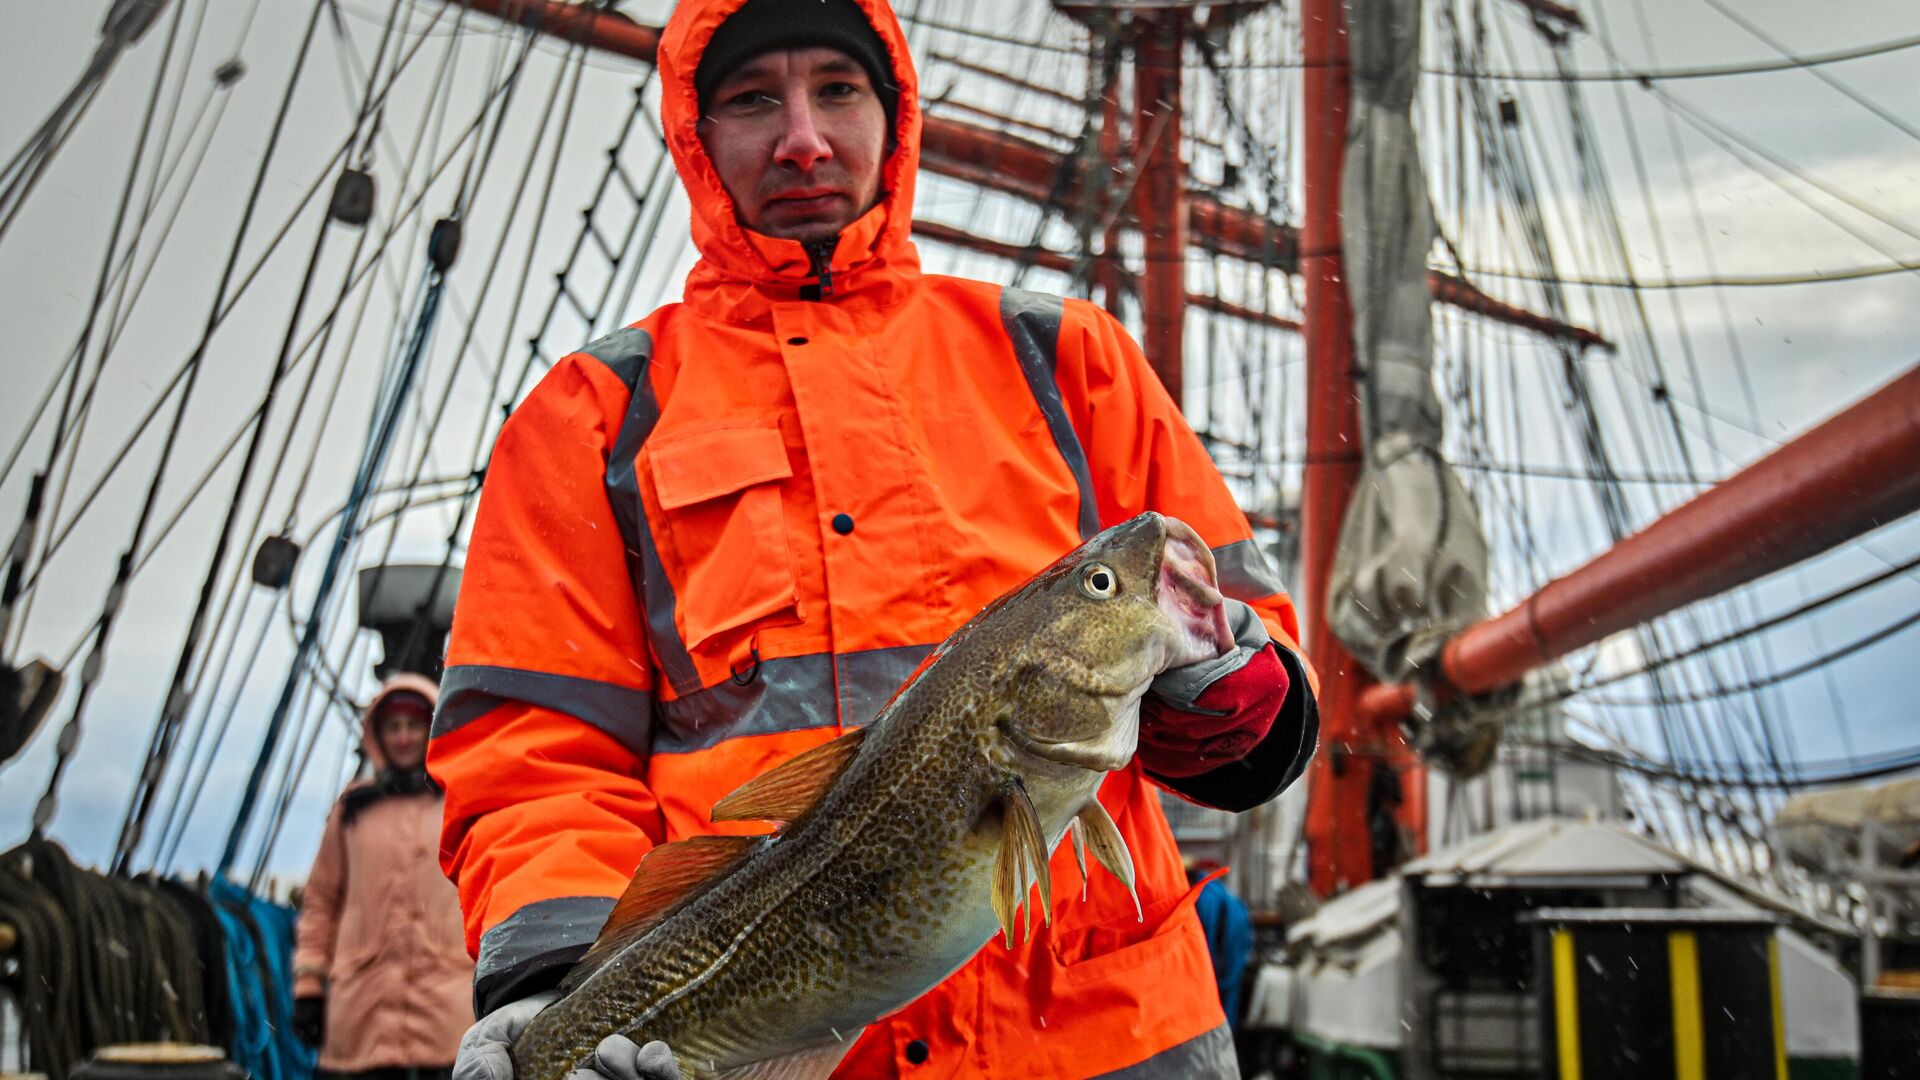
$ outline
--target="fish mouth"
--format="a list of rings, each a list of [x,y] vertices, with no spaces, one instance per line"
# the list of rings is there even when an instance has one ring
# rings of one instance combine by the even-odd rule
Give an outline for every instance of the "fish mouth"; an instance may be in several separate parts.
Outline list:
[[[1223,655],[1235,647],[1223,595],[1219,592],[1216,566],[1212,553],[1198,533],[1177,518],[1164,517],[1165,534],[1158,577],[1159,581],[1157,605],[1185,634],[1190,655],[1179,663],[1197,662]]]

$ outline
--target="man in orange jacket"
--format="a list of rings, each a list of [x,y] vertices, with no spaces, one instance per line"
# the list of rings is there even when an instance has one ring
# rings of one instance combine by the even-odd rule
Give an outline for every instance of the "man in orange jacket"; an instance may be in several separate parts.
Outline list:
[[[1231,654],[1162,676],[1144,704],[1137,761],[1106,779],[1100,795],[1135,857],[1143,919],[1119,883],[1095,879],[1088,899],[1062,894],[1049,927],[1011,947],[995,941],[938,988],[864,1031],[836,1076],[1234,1076],[1232,1047],[1189,887],[1155,788],[1235,811],[1262,804],[1301,774],[1318,724],[1292,607],[1207,455],[1118,322],[1091,304],[921,273],[909,233],[922,118],[906,39],[885,0],[680,0],[658,49],[663,129],[691,202],[699,260],[683,299],[564,358],[518,408],[497,442],[470,549],[429,760],[448,797],[441,861],[460,887],[482,1016],[461,1051],[460,1080],[510,1080],[505,1046],[587,946],[645,852],[666,841],[753,826],[710,821],[713,802],[762,771],[868,721],[935,645],[983,606],[1101,528],[1152,508],[1184,519],[1212,544],[1239,645]],[[674,1075],[663,1047],[613,1039],[600,1051],[600,1070],[625,1079]]]

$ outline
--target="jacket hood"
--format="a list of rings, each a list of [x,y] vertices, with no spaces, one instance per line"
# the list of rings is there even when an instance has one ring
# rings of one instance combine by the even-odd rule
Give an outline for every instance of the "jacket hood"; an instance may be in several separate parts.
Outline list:
[[[419,674],[401,673],[388,678],[363,709],[361,715],[361,750],[376,774],[388,768],[386,756],[379,743],[374,718],[381,704],[396,693],[407,692],[424,696],[430,709],[437,705],[438,685],[432,680]]]
[[[809,256],[800,242],[756,234],[737,223],[734,205],[698,137],[699,105],[694,76],[715,30],[745,4],[747,0],[681,0],[667,22],[657,54],[663,132],[692,206],[692,238],[702,257],[688,277],[688,298],[704,288],[744,284],[796,289],[815,281]],[[909,238],[922,123],[917,80],[903,31],[887,0],[852,0],[870,21],[886,49],[899,95],[894,127],[895,149],[882,166],[881,202],[842,232],[831,261],[836,294],[860,287],[863,278],[883,276],[886,269],[909,273],[917,271],[918,260]]]

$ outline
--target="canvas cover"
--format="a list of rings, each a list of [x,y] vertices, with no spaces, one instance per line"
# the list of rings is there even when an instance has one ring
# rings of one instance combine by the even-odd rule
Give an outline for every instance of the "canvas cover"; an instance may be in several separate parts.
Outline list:
[[[1426,261],[1435,230],[1411,115],[1418,74],[1422,16],[1420,0],[1349,0],[1348,13],[1352,90],[1341,198],[1344,267],[1354,314],[1355,357],[1366,437],[1366,461],[1343,527],[1331,583],[1327,616],[1336,635],[1379,679],[1401,682],[1432,657],[1447,634],[1485,616],[1488,551],[1475,507],[1441,453],[1442,413],[1432,383],[1432,341]]]

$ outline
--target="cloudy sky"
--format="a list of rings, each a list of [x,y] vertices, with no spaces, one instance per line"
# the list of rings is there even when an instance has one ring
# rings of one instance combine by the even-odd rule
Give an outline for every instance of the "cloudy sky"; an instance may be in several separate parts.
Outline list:
[[[78,521],[47,568],[11,657],[77,655],[133,529],[178,397],[143,430],[139,422],[198,342],[312,7],[297,0],[182,0],[120,62],[0,243],[0,324],[8,328],[0,403],[0,454],[24,437],[22,461],[0,482],[0,534],[11,535],[52,426],[26,424],[82,332],[146,107],[168,138],[153,199],[151,148],[136,175],[136,211],[152,203],[131,279],[141,287],[107,362],[60,519]],[[364,151],[381,188],[367,243],[376,245],[430,167],[446,164],[366,289],[351,292],[297,428],[284,398],[270,423],[260,474],[273,473],[263,533],[289,521],[296,539],[322,552],[365,437],[383,372],[400,350],[416,302],[425,228],[472,182],[466,247],[389,475],[458,476],[494,417],[494,373],[512,383],[645,70],[618,58],[594,57],[575,83],[554,44],[531,51],[484,168],[460,137],[520,54],[520,41],[422,0],[404,5],[396,56],[407,60]],[[1643,279],[1813,274],[1920,259],[1920,89],[1911,76],[1918,48],[1823,67],[1870,107],[1800,71],[1637,83],[1581,82],[1632,270]],[[212,339],[159,496],[150,542],[210,466],[210,493],[189,505],[128,592],[53,828],[85,860],[108,856],[235,478],[235,456],[216,466],[264,390],[320,226],[314,206],[295,211],[351,130],[388,9],[374,0],[343,0],[323,18],[238,262],[244,276],[284,224],[291,228]],[[1655,355],[1672,371],[1673,422],[1688,435],[1700,475],[1725,475],[1920,361],[1920,275],[1905,272],[1830,284],[1646,292],[1647,340],[1620,290],[1572,289],[1572,316],[1630,345],[1584,361],[1625,469],[1662,471],[1672,453],[1637,445]],[[1599,0],[1569,55],[1577,72],[1775,62],[1782,54],[1719,7],[1803,57],[1920,35],[1920,16],[1903,0],[1848,0],[1821,8],[1778,0]],[[1038,5],[999,0],[922,0],[913,31],[930,91],[1071,131],[1064,108],[933,60],[950,55],[1079,86],[1079,61],[997,38],[1073,45],[1074,32]],[[215,859],[319,576],[310,553],[288,600],[250,593],[235,656],[265,636],[246,679],[236,658],[208,716],[233,720],[171,866],[200,867]],[[1781,688],[1772,712],[1807,761],[1871,755],[1911,744],[1911,634]],[[105,1],[23,7],[0,42],[0,148],[19,148],[87,64]],[[1490,456],[1509,463],[1575,467],[1549,351],[1508,332],[1442,335],[1478,365],[1505,364],[1513,402],[1485,420]],[[1571,158],[1565,87],[1535,80],[1496,86],[1516,99],[1563,272],[1609,275]],[[1441,220],[1474,270],[1520,270],[1511,226],[1481,193],[1457,202],[1445,189],[1464,143],[1441,129],[1458,114],[1450,76],[1430,75],[1420,109]],[[1497,564],[1495,590],[1504,601],[1605,547],[1586,486],[1535,477],[1504,486],[1544,544],[1540,565]],[[298,874],[349,761],[345,712],[314,709],[295,712],[310,746],[272,866]],[[1286,146],[1299,101],[1286,20],[1272,17],[1230,50],[1230,82],[1251,126]],[[1735,612],[1750,621],[1915,556],[1920,530],[1910,520],[1744,593]],[[1920,584],[1905,579],[1766,639],[1774,669],[1854,640],[1915,610]],[[629,321],[675,295],[687,263],[684,200],[661,178],[657,240],[602,322]],[[1459,6],[1463,26],[1483,25],[1488,68],[1539,73],[1551,62],[1514,3]],[[0,844],[19,838],[52,765],[55,728],[71,712],[71,693],[34,745],[0,775]],[[1260,435],[1276,490],[1291,488],[1300,444],[1297,343],[1272,351],[1280,401]],[[382,520],[355,558],[437,560],[455,520],[448,502]],[[358,233],[329,229],[297,338],[304,343],[339,295]],[[1019,233],[1024,212],[928,182],[921,213]],[[1244,384],[1198,360],[1191,405],[1243,418]],[[925,248],[930,267],[985,277],[1006,273],[1004,263]],[[654,160],[644,115],[621,160],[644,186]],[[1687,495],[1685,485],[1635,487],[1636,521]],[[74,509],[127,439],[128,459],[81,518]],[[578,342],[587,329],[565,312],[548,330],[550,352]],[[367,692],[366,642],[345,668],[345,696]],[[1527,283],[1486,276],[1488,290],[1522,303],[1538,300]],[[1428,67],[1452,68],[1436,17],[1429,17]],[[154,78],[176,9],[183,15],[166,79]],[[596,296],[606,274],[585,259],[575,287]],[[246,74],[218,90],[212,73],[237,56]],[[640,21],[660,22],[670,3],[626,4]],[[1485,506],[1504,557],[1509,515]],[[428,440],[424,420],[445,393],[447,415]],[[1651,739],[1646,717],[1626,712],[1620,725]],[[316,444],[317,419],[338,375],[337,396]],[[329,640],[335,663],[355,644],[343,634]],[[302,387],[311,363],[293,369],[288,396]],[[469,322],[477,328],[460,363],[454,355]],[[1210,87],[1195,85],[1196,109],[1211,109]]]

